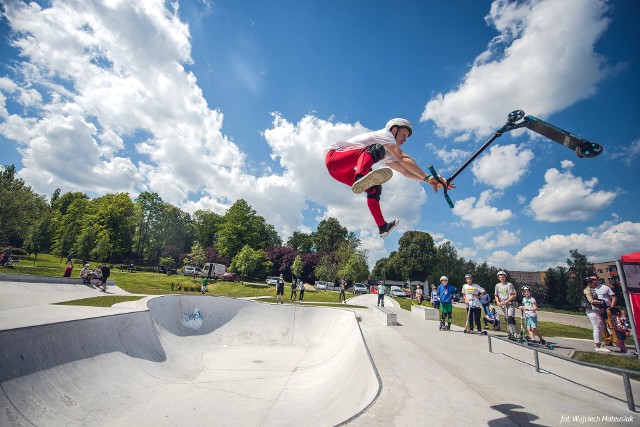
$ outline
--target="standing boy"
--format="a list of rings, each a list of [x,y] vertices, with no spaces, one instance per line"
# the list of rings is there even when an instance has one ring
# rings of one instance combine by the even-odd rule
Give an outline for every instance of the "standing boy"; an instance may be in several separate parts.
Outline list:
[[[202,281],[202,294],[203,294],[208,291],[207,289],[208,281],[208,277],[205,276]]]
[[[518,308],[523,311],[524,320],[526,323],[526,330],[528,331],[530,339],[534,340],[536,335],[539,339],[539,343],[544,345],[546,343],[537,327],[537,304],[535,298],[532,297],[532,292],[529,286],[523,286],[522,291],[524,296],[522,301],[522,305]]]
[[[473,278],[471,274],[466,274],[465,279],[466,283],[462,286],[462,291],[468,311],[467,316],[467,330],[469,333],[473,333],[473,325],[476,324],[478,332],[482,332],[480,320],[481,306],[479,298],[482,295],[486,294],[485,290],[473,282]]]
[[[383,282],[378,285],[377,292],[378,292],[377,305],[380,306],[384,307],[384,298],[386,290],[386,285],[385,287],[384,282]]]
[[[280,275],[277,282],[276,289],[276,304],[277,304],[279,300],[282,305],[283,303],[283,299],[285,283],[284,281],[283,274],[280,274]]]
[[[437,293],[439,297],[441,310],[440,330],[450,330],[450,326],[452,321],[452,299],[453,295],[457,292],[457,289],[448,283],[448,279],[445,275],[440,278],[440,285],[438,286]],[[445,319],[447,319],[447,323],[445,327]]]
[[[502,310],[506,320],[508,331],[508,338],[511,340],[515,340],[519,339],[517,331],[517,326],[515,316],[517,294],[514,285],[507,281],[507,275],[503,270],[498,272],[499,283],[496,284],[495,291],[495,302]]]

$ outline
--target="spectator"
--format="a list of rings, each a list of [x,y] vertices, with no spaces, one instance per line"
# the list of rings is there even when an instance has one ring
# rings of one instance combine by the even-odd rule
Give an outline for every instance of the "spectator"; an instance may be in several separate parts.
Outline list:
[[[490,307],[488,314],[484,315],[483,321],[486,329],[489,323],[493,326],[493,330],[498,332],[501,328],[501,326],[499,316],[494,307]]]
[[[439,310],[440,308],[440,298],[437,292],[436,286],[432,285],[431,299],[432,307],[435,309]]]
[[[585,311],[592,325],[595,351],[608,353],[610,350],[603,346],[600,339],[604,326],[601,314],[601,308],[604,303],[598,299],[595,289],[598,284],[598,277],[589,277],[587,280],[587,284],[583,292],[583,298],[581,304]]]
[[[341,280],[339,287],[339,303],[340,301],[346,304],[345,295],[346,283],[345,279]]]
[[[101,283],[102,286],[102,292],[106,293],[108,276],[109,278],[110,274],[110,269],[106,263],[103,263],[100,269],[101,273],[101,278],[99,284],[99,288]]]
[[[72,263],[72,258],[74,254],[74,252],[69,252],[67,256],[66,264],[67,263]]]
[[[635,356],[637,353],[630,351],[626,348],[625,342],[627,331],[628,330],[623,319],[621,311],[614,307],[608,309],[609,320],[611,325],[612,331],[617,337],[617,345],[620,350],[620,353],[630,356]]]
[[[378,294],[377,299],[377,306],[381,306],[384,307],[384,298],[386,290],[386,285],[385,287],[384,282],[383,282],[378,285],[377,290]]]
[[[512,340],[516,340],[520,338],[517,331],[517,326],[515,317],[515,313],[517,296],[514,285],[507,281],[507,274],[503,271],[499,271],[497,274],[500,282],[496,284],[494,296],[496,304],[501,308],[506,319],[508,331],[508,339]]]
[[[305,286],[301,279],[298,279],[299,297],[299,301],[303,301],[305,289]]]
[[[276,305],[279,299],[282,305],[283,303],[284,288],[285,284],[282,273],[280,275],[277,282],[276,289]]]
[[[452,309],[453,295],[457,292],[456,288],[448,283],[448,279],[445,275],[440,278],[440,284],[437,290],[440,302],[441,311],[440,330],[450,330],[450,326],[452,321]]]
[[[291,289],[290,301],[295,301],[297,297],[297,282],[295,277],[292,278]]]
[[[423,298],[423,292],[422,287],[421,285],[417,285],[415,293],[416,295],[416,299],[418,304],[422,304]]]
[[[4,265],[4,264],[8,263],[12,255],[12,246],[8,246],[3,252],[2,262],[0,264]]]
[[[85,284],[90,283],[91,279],[90,277],[90,273],[89,264],[85,264],[81,270],[80,274],[80,278],[84,279],[83,280],[83,284]]]
[[[208,292],[207,285],[208,287],[208,277],[206,276],[204,276],[202,280],[202,294],[205,294],[203,293]]]
[[[480,320],[481,306],[479,298],[481,295],[486,294],[485,290],[481,287],[473,282],[473,278],[471,274],[466,274],[465,277],[466,283],[462,288],[462,293],[468,310],[467,323],[466,327],[469,333],[473,333],[474,322],[479,333],[482,332]]]
[[[72,269],[73,271],[73,266],[71,263],[67,263],[63,276],[64,277],[71,277]]]
[[[616,296],[613,290],[608,286],[603,283],[599,283],[595,288],[595,292],[599,300],[603,301],[603,304],[601,308],[601,315],[603,319],[603,331],[604,341],[605,345],[612,345],[612,339],[611,335],[614,331],[609,331],[607,319],[608,321],[607,309],[611,307],[615,307],[617,300]]]
[[[487,292],[486,292],[480,296],[479,300],[482,307],[483,312],[485,317],[487,315],[491,312],[489,311],[491,298],[489,293]]]

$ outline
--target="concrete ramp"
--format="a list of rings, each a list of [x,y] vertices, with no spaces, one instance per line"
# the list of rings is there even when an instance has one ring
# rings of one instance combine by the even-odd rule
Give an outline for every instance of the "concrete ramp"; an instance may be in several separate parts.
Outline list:
[[[354,313],[337,309],[267,304],[219,297],[183,296],[163,296],[148,301],[149,311],[138,312],[10,330],[0,331],[0,425],[314,425],[335,425],[347,420],[365,409],[379,393],[380,382],[365,345]]]

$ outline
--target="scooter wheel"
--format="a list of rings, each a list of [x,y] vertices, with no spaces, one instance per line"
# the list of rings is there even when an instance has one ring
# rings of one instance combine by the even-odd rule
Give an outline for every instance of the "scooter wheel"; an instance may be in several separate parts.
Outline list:
[[[466,329],[463,331],[465,335],[466,333],[467,335],[468,331]]]
[[[524,117],[525,113],[523,110],[515,110],[508,114],[508,122],[510,123],[514,123]]]

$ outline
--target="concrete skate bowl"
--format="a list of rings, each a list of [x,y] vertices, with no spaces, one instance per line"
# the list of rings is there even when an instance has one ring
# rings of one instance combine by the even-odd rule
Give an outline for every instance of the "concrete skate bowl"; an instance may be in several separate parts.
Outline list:
[[[355,316],[352,312],[330,308],[275,305],[219,297],[165,296],[150,300],[146,311],[2,331],[0,335],[0,425],[235,425],[308,425],[319,426],[340,424],[364,410],[378,395],[380,382],[365,345]]]

